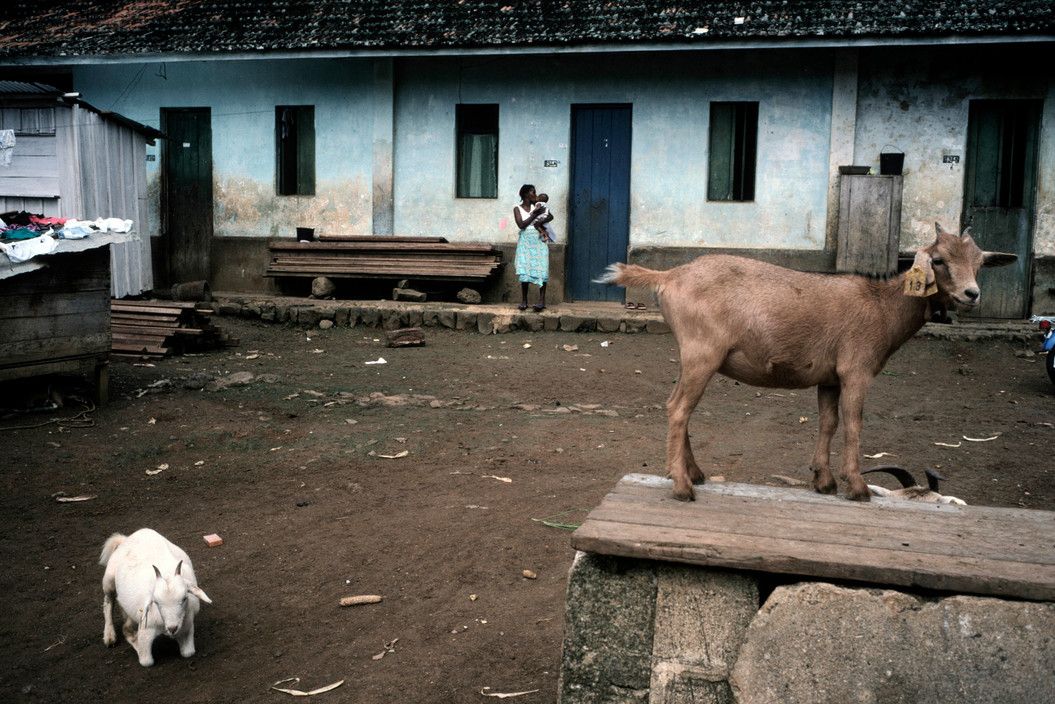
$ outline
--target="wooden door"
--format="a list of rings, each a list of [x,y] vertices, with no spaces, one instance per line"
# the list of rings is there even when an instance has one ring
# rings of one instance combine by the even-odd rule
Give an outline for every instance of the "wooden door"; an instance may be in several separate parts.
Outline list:
[[[631,136],[631,107],[627,105],[582,105],[572,107],[571,192],[567,258],[566,293],[569,300],[623,300],[623,289],[592,282],[610,263],[626,261],[629,238],[630,158]]]
[[[981,270],[978,281],[982,293],[980,307],[970,315],[978,317],[1020,318],[1028,314],[1036,156],[1040,110],[1040,100],[974,100],[970,105],[965,169],[964,226],[971,226],[971,234],[982,249],[1015,253],[1019,258],[1013,265]]]
[[[210,249],[213,232],[213,208],[211,130],[210,108],[162,108],[161,113],[161,130],[168,136],[162,143],[162,198],[161,203],[162,231],[167,259],[168,284],[209,279],[210,272]]]

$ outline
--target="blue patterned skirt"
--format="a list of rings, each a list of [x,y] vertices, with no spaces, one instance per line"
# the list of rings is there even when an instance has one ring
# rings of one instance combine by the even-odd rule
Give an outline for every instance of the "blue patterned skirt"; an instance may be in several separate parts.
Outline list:
[[[520,231],[515,257],[515,268],[519,281],[541,286],[547,284],[549,273],[549,249],[546,243],[540,240],[538,233],[533,226]]]

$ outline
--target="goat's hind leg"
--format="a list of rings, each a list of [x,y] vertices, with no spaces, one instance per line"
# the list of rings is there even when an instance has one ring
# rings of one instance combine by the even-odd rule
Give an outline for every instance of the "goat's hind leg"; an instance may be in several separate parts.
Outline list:
[[[837,492],[837,483],[830,470],[830,454],[831,442],[839,423],[838,409],[840,394],[840,386],[822,386],[817,387],[819,418],[819,432],[811,468],[814,474],[813,487],[818,493],[833,494]]]
[[[696,499],[692,483],[702,483],[705,477],[693,458],[688,436],[688,420],[700,400],[708,383],[720,365],[718,355],[699,354],[688,357],[683,352],[681,360],[681,375],[667,403],[668,418],[667,463],[669,473],[674,482],[673,497],[679,500],[690,501]]]
[[[116,644],[116,634],[113,622],[114,592],[109,592],[104,589],[103,611],[104,619],[104,627],[103,640],[104,644],[111,647]]]

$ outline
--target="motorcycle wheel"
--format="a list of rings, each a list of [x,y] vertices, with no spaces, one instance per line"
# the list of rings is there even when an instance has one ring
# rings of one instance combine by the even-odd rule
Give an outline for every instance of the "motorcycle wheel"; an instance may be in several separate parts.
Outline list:
[[[1045,367],[1050,380],[1055,385],[1055,349],[1049,350],[1045,358]]]

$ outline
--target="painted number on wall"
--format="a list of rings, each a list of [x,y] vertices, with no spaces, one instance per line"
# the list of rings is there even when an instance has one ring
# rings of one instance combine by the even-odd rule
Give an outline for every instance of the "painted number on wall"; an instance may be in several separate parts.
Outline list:
[[[960,156],[957,154],[944,154],[942,160],[942,164],[956,164],[960,162]]]

